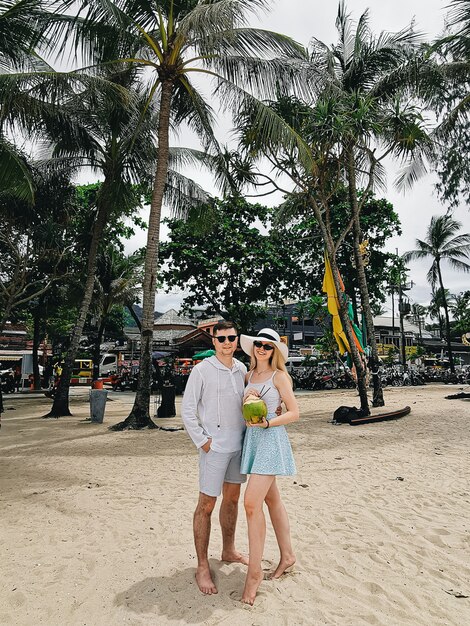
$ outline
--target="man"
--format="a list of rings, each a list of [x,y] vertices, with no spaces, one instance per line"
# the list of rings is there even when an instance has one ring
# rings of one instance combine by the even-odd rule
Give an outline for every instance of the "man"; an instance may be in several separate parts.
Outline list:
[[[223,494],[219,517],[223,542],[221,560],[228,562],[238,562],[247,564],[248,560],[235,549],[234,541],[241,484],[246,481],[246,476],[240,473],[241,452],[245,430],[245,425],[241,411],[245,382],[246,367],[233,356],[238,344],[237,328],[230,322],[219,322],[214,328],[213,344],[216,354],[197,364],[190,374],[183,397],[182,416],[187,432],[199,451],[199,498],[193,521],[194,540],[198,562],[196,573],[196,581],[201,592],[208,595],[218,593],[210,571],[208,559],[208,549],[211,525],[211,517],[218,496]]]

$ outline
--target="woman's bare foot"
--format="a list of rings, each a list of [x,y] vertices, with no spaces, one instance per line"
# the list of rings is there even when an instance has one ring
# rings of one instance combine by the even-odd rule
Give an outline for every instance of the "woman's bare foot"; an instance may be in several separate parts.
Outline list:
[[[281,559],[276,569],[270,577],[272,579],[276,579],[281,577],[285,573],[292,568],[296,561],[295,556],[292,556],[288,558]]]
[[[245,584],[241,601],[246,604],[253,605],[256,597],[257,591],[264,577],[263,573],[260,569],[258,572],[251,574],[253,573],[248,572],[245,582]]]
[[[218,591],[212,579],[210,570],[208,566],[201,566],[197,567],[195,576],[199,589],[203,594],[208,595],[217,594]]]
[[[221,559],[222,561],[230,563],[240,563],[246,565],[249,563],[248,557],[236,551],[228,551],[222,552]]]

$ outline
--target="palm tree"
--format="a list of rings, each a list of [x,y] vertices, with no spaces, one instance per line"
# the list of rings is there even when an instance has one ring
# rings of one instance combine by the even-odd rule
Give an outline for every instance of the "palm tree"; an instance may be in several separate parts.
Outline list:
[[[376,38],[369,29],[366,11],[355,25],[346,12],[345,3],[340,1],[336,25],[339,33],[338,45],[330,47],[317,40],[313,41],[311,50],[306,52],[303,63],[309,66],[311,78],[297,98],[283,94],[270,106],[284,122],[284,126],[265,123],[256,104],[241,108],[238,120],[241,131],[241,141],[252,155],[257,153],[265,156],[278,171],[289,175],[296,186],[299,202],[313,211],[326,247],[338,294],[340,290],[340,282],[335,255],[351,228],[354,235],[354,254],[363,309],[376,372],[379,361],[364,265],[360,215],[374,188],[383,183],[383,160],[388,156],[406,158],[409,152],[427,143],[427,137],[421,126],[419,111],[402,98],[410,72],[410,57],[417,44],[417,38],[411,27],[397,33],[383,33]],[[334,219],[331,199],[339,188],[346,183],[349,195],[349,215],[342,215],[343,232],[337,237],[333,236],[331,224]],[[379,377],[374,375],[374,407],[384,404]],[[351,344],[352,355],[361,382],[364,375],[360,357]],[[360,383],[361,405],[364,410],[369,410],[366,389]],[[349,326],[346,306],[341,306],[340,310],[345,333]],[[310,100],[303,95],[310,89]]]
[[[416,36],[411,27],[396,33],[383,33],[377,37],[371,32],[368,23],[368,12],[363,13],[355,25],[346,11],[345,5],[342,1],[339,6],[337,25],[339,40],[338,45],[328,48],[319,42],[314,48],[320,61],[326,87],[323,97],[332,107],[335,99],[342,102],[341,112],[345,119],[340,130],[340,142],[349,193],[350,212],[353,218],[353,237],[354,257],[362,308],[365,318],[373,365],[373,372],[378,370],[379,360],[365,267],[360,216],[363,207],[374,187],[381,182],[381,163],[389,154],[403,158],[427,138],[420,125],[419,111],[401,101],[402,85],[398,82],[400,75],[404,81],[407,77],[410,55],[416,45]],[[382,406],[384,402],[379,376],[373,376],[374,388],[373,406]],[[359,186],[362,182],[365,189],[359,194]]]
[[[87,166],[102,174],[104,178],[95,199],[95,212],[90,231],[83,295],[76,322],[73,329],[63,371],[51,410],[47,416],[52,417],[70,414],[69,403],[70,376],[93,295],[97,258],[105,229],[109,221],[128,214],[141,203],[141,199],[149,184],[157,153],[154,133],[156,114],[153,103],[148,104],[148,95],[139,83],[136,68],[121,66],[101,69],[98,76],[109,84],[115,84],[128,98],[109,97],[108,93],[97,92],[94,84],[62,104],[63,117],[68,116],[74,120],[73,133],[64,133],[62,124],[53,132],[57,136],[52,153],[52,162],[71,164],[77,168]],[[165,195],[170,206],[182,213],[188,207],[188,198],[198,201],[207,201],[207,193],[172,169],[168,174]],[[189,160],[191,156],[190,151],[181,151],[171,157],[174,162]]]
[[[145,104],[145,95],[131,90],[136,84],[135,70],[120,67],[118,71],[108,71],[102,74],[107,80],[128,91],[129,97],[133,99],[133,106],[118,98],[109,98],[107,94],[100,94],[92,87],[63,102],[63,115],[74,119],[76,133],[71,134],[63,133],[63,127],[58,125],[52,156],[56,162],[72,163],[77,167],[89,166],[103,174],[104,178],[95,200],[95,213],[90,232],[83,294],[76,323],[73,329],[62,375],[52,407],[46,417],[57,417],[61,415],[70,415],[69,402],[70,377],[93,294],[98,253],[104,230],[110,219],[129,213],[140,201],[133,185],[144,180],[152,166],[155,156],[155,143],[153,135],[153,110],[148,108],[144,117],[141,113]]]
[[[421,344],[422,338],[422,326],[425,317],[428,311],[426,307],[418,303],[413,303],[411,306],[411,312],[409,316],[410,319],[413,323],[418,324],[419,332],[419,339]]]
[[[451,342],[448,299],[443,283],[441,263],[445,259],[454,269],[466,272],[470,272],[470,263],[465,262],[470,260],[470,233],[458,234],[462,224],[453,218],[452,215],[447,214],[440,216],[433,216],[427,230],[427,234],[424,240],[416,239],[416,249],[408,252],[403,257],[408,260],[433,258],[432,264],[428,272],[427,277],[433,289],[438,285],[441,291],[445,318],[446,339],[451,371],[455,371]]]
[[[442,290],[439,288],[432,291],[432,297],[428,306],[427,309],[428,314],[431,320],[437,320],[437,325],[438,323],[440,337],[443,338],[445,334],[444,329],[444,319],[442,314],[443,304],[444,298]],[[445,290],[446,294],[448,294],[448,290]]]
[[[302,83],[282,56],[299,54],[300,47],[287,37],[270,32],[246,27],[246,15],[248,11],[266,7],[268,3],[263,0],[163,0],[154,5],[140,0],[89,0],[84,6],[84,17],[69,20],[77,41],[89,41],[90,55],[103,61],[134,66],[147,72],[150,81],[149,101],[158,100],[157,142],[158,150],[150,208],[143,288],[143,308],[139,384],[133,408],[123,427],[138,428],[150,426],[149,408],[150,400],[151,360],[161,212],[170,152],[169,135],[171,126],[178,128],[183,121],[196,131],[205,148],[218,146],[212,131],[214,113],[191,79],[192,75],[213,76],[227,93],[244,92],[240,85],[259,89],[263,95],[274,93],[276,84],[295,81]],[[133,56],[123,55],[119,48],[123,42],[130,42],[136,51]],[[266,60],[268,54],[274,54],[277,58],[270,62]]]
[[[47,22],[42,0],[1,0],[0,5],[0,76],[7,77],[11,74],[31,71],[40,67],[40,60],[35,52],[36,47],[45,43],[44,30]],[[17,197],[32,202],[34,195],[34,185],[33,178],[29,165],[25,156],[5,134],[5,124],[9,114],[5,110],[5,101],[0,96],[0,194],[8,190]]]
[[[464,199],[468,202],[470,195],[470,180],[468,164],[469,157],[470,133],[468,123],[468,116],[470,109],[470,0],[451,0],[446,7],[449,11],[445,19],[446,28],[443,35],[425,50],[425,63],[419,75],[419,94],[426,100],[428,107],[436,111],[438,115],[439,123],[433,132],[434,146],[433,155],[434,167],[437,171],[439,181],[436,187],[441,198],[450,206],[456,206]]]
[[[100,347],[107,321],[112,311],[119,306],[125,306],[130,309],[138,300],[141,282],[141,271],[143,263],[143,258],[140,252],[127,257],[117,250],[115,246],[109,246],[98,259],[94,296],[91,311],[96,320],[97,331],[93,353],[93,381],[99,377]]]
[[[452,313],[455,323],[455,329],[462,334],[470,331],[470,291],[460,293],[455,296],[449,308]]]

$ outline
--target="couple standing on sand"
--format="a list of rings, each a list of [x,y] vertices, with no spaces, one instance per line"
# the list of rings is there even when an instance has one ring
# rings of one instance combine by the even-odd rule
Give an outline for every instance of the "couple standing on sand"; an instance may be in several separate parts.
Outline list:
[[[199,451],[199,499],[193,518],[194,539],[198,562],[195,579],[201,592],[208,595],[218,592],[209,567],[208,552],[212,514],[218,496],[223,495],[219,516],[223,542],[221,560],[229,562],[238,562],[249,566],[241,601],[252,605],[263,576],[261,564],[266,534],[266,524],[262,504],[266,502],[280,551],[280,562],[270,578],[278,578],[296,562],[291,543],[289,521],[277,487],[276,475],[295,475],[295,465],[285,425],[299,419],[299,410],[285,365],[289,350],[274,330],[262,329],[256,337],[240,335],[241,348],[251,357],[250,370],[233,356],[238,344],[237,328],[230,322],[219,322],[214,328],[213,342],[216,354],[193,367],[185,390],[182,406],[182,417],[187,431]],[[248,526],[249,560],[235,549],[234,541],[241,484],[246,482],[246,474],[250,475],[244,498]],[[242,400],[249,394],[262,395],[268,410],[267,418],[258,424],[246,424],[242,414]],[[286,408],[285,413],[280,412],[281,398]]]

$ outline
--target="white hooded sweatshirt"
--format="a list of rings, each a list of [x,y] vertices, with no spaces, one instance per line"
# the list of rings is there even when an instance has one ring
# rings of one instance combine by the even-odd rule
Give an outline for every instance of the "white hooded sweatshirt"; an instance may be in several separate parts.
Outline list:
[[[197,448],[201,447],[211,438],[211,449],[217,452],[229,453],[241,450],[246,426],[242,414],[242,402],[244,393],[246,369],[245,365],[236,359],[233,359],[233,365],[231,369],[222,364],[215,355],[197,364],[191,372],[184,392],[182,404],[182,417],[186,430]]]

